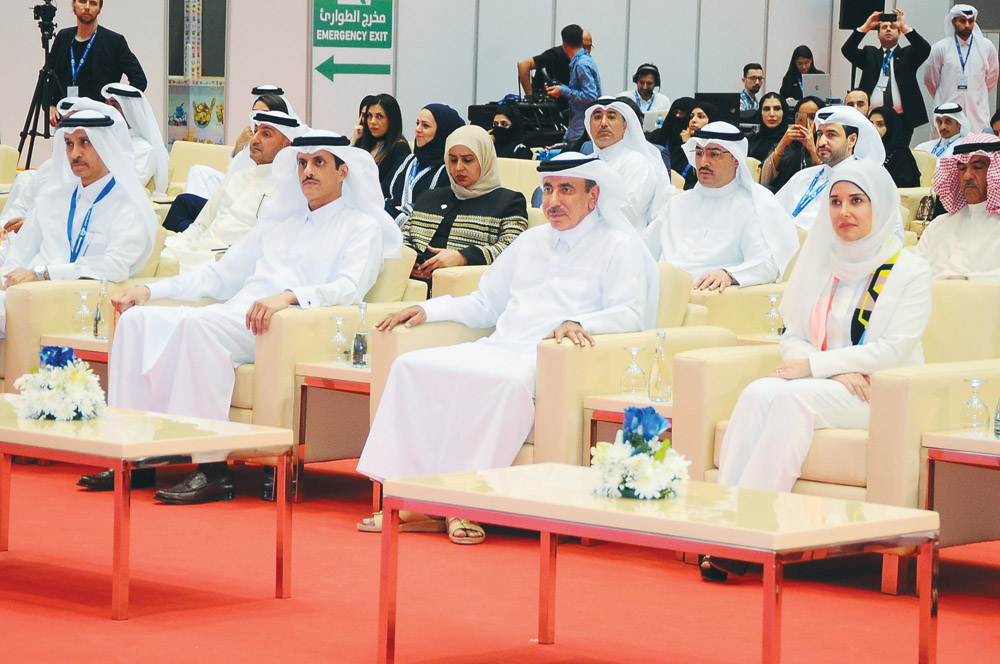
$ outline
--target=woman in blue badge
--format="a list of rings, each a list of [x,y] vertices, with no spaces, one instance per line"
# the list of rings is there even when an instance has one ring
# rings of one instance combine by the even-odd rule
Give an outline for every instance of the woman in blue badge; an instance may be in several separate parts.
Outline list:
[[[452,132],[466,123],[452,107],[441,104],[429,104],[419,111],[416,123],[413,153],[405,157],[395,168],[387,187],[386,210],[401,225],[412,212],[415,199],[427,189],[450,186],[444,164],[445,143]]]
[[[801,250],[779,310],[787,327],[780,340],[782,364],[744,388],[730,418],[722,444],[718,482],[725,485],[789,492],[801,474],[811,446],[815,429],[830,428],[868,429],[871,374],[879,370],[923,363],[921,340],[930,318],[931,270],[926,261],[904,250],[899,222],[899,194],[891,178],[880,164],[853,160],[838,166],[824,195],[823,207]],[[711,560],[701,571],[710,580],[725,579],[725,571],[736,571],[726,563],[713,568]]]
[[[783,98],[798,100],[804,96],[802,84],[802,74],[819,74],[826,73],[816,68],[811,49],[805,45],[799,45],[793,51],[787,71],[783,77],[779,91]]]

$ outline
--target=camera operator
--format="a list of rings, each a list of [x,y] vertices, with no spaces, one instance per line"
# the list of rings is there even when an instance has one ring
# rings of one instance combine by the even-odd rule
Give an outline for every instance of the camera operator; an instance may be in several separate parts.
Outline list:
[[[98,25],[98,17],[102,10],[104,0],[72,0],[72,8],[77,22],[77,26],[60,30],[55,37],[47,62],[57,78],[48,98],[50,124],[55,126],[60,118],[54,103],[65,97],[86,97],[103,102],[102,88],[107,84],[120,82],[123,74],[127,76],[129,84],[140,90],[145,90],[147,83],[146,77],[138,60],[129,48],[125,36]]]

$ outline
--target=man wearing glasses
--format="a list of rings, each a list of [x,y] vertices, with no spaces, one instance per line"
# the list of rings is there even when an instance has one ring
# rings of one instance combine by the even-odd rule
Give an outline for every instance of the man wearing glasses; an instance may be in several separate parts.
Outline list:
[[[742,79],[743,87],[740,97],[740,111],[757,110],[760,104],[757,96],[764,82],[764,72],[761,64],[757,63],[749,63],[744,66]]]
[[[698,184],[682,196],[671,197],[663,214],[657,217],[644,234],[648,246],[659,261],[673,264],[691,273],[695,289],[724,291],[728,286],[745,286],[779,281],[799,245],[794,223],[771,192],[754,181],[746,164],[748,143],[738,128],[726,122],[712,122],[697,131],[683,146],[688,159],[697,168]]]

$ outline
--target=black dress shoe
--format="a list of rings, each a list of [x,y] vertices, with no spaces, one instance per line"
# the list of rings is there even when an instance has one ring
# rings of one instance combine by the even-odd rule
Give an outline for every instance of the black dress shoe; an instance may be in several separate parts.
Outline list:
[[[227,470],[222,475],[212,476],[201,470],[196,470],[181,482],[171,488],[158,490],[155,494],[155,499],[168,504],[196,504],[214,501],[226,501],[235,499],[234,478],[231,472]]]
[[[270,502],[276,502],[275,485],[275,468],[271,466],[265,466],[264,470],[262,496],[262,500]]]
[[[728,580],[728,573],[714,566],[710,557],[705,554],[699,557],[699,567],[702,580],[710,582],[723,583]]]
[[[99,473],[82,476],[76,484],[91,491],[114,491],[114,469],[107,469]],[[131,489],[155,488],[155,468],[144,468],[131,471]]]

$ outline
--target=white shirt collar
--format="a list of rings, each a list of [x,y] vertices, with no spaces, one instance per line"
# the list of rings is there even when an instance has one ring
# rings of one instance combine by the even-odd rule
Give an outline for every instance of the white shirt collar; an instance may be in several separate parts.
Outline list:
[[[81,200],[94,201],[100,194],[113,177],[113,175],[109,172],[103,177],[87,186],[81,186],[78,192],[78,198]]]
[[[315,210],[309,212],[307,216],[307,221],[311,221],[315,223],[322,223],[328,221],[344,210],[346,206],[343,195],[333,201]]]
[[[593,211],[574,227],[566,230],[560,231],[555,230],[552,245],[553,249],[561,242],[565,244],[571,251],[589,231],[596,226],[598,215]]]

